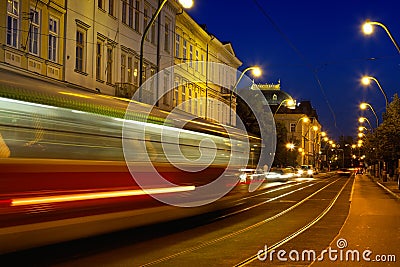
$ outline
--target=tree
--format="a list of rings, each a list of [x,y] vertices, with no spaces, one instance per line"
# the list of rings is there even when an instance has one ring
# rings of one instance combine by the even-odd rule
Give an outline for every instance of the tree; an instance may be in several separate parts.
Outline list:
[[[365,147],[369,161],[373,163],[377,161],[383,161],[388,163],[388,170],[392,173],[395,168],[397,161],[400,157],[400,100],[397,94],[395,94],[392,101],[389,105],[386,111],[383,116],[383,121],[376,130],[372,133],[367,135],[365,142]]]

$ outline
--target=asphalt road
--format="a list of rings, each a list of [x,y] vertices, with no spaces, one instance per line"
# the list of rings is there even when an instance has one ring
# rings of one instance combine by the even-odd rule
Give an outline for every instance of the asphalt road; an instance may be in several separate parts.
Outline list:
[[[385,190],[370,178],[360,175],[349,177],[319,175],[311,179],[295,180],[284,183],[276,183],[262,191],[258,191],[251,196],[234,203],[233,207],[221,211],[172,222],[148,226],[91,238],[5,255],[1,260],[12,265],[47,266],[311,266],[397,266],[400,259],[400,218],[399,199]]]

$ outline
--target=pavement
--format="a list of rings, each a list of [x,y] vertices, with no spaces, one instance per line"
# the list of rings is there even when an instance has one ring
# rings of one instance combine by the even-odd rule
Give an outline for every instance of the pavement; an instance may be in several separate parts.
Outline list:
[[[382,180],[366,175],[355,175],[352,191],[350,198],[350,208],[348,216],[342,228],[326,250],[327,251],[322,261],[316,261],[311,264],[313,267],[320,266],[400,266],[400,191],[397,187],[397,182],[393,181],[382,182]]]
[[[392,194],[394,196],[400,199],[400,188],[399,190],[398,185],[397,181],[390,180],[388,181],[384,181],[380,178],[372,177],[374,176],[367,175],[371,180],[375,182],[384,189],[388,192]]]

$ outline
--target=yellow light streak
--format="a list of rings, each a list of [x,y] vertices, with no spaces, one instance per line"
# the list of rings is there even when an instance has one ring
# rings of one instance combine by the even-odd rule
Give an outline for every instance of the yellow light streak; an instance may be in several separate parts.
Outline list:
[[[159,194],[171,193],[191,191],[195,190],[195,186],[176,186],[178,187],[156,188],[147,189],[139,190],[130,190],[114,191],[93,193],[75,194],[62,195],[52,196],[39,197],[25,198],[17,198],[11,200],[11,206],[19,206],[49,203],[65,202],[87,200],[91,200],[105,198],[110,198],[132,196]]]

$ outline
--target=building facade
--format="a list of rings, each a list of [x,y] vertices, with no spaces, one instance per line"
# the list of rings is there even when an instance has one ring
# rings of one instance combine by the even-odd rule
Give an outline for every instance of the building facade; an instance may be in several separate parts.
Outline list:
[[[18,71],[26,73],[33,73],[43,78],[47,78],[59,80],[63,80],[64,66],[64,42],[65,36],[64,25],[66,10],[65,1],[61,0],[47,1],[9,0],[2,2],[0,10],[2,19],[0,23],[3,32],[0,36],[0,62]]]
[[[242,63],[236,56],[230,43],[224,43],[220,41],[214,36],[208,33],[205,27],[198,24],[185,12],[176,16],[176,30],[174,36],[174,61],[175,65],[174,72],[174,89],[173,93],[169,95],[169,100],[163,103],[169,103],[169,106],[164,105],[164,109],[171,109],[177,107],[182,110],[200,117],[217,121],[224,124],[228,124],[230,111],[229,109],[230,101],[228,88],[232,88],[236,81],[236,70]]]
[[[105,94],[131,98],[139,87],[139,79],[140,45],[144,31],[158,7],[158,0],[99,0],[95,1],[68,1],[66,43],[65,80],[71,83],[96,90]],[[143,81],[156,73],[160,67],[165,68],[173,65],[173,33],[175,25],[175,15],[180,6],[172,0],[164,6],[156,21],[150,28],[144,41],[143,58]],[[154,92],[144,92],[144,102],[151,103],[154,97]]]
[[[280,81],[276,84],[258,84],[257,87],[262,91],[264,96],[268,102],[270,108],[274,115],[275,122],[280,123],[285,127],[287,133],[286,137],[287,143],[295,145],[285,149],[292,150],[287,153],[296,153],[295,162],[288,162],[289,165],[312,165],[319,168],[321,159],[320,159],[322,127],[318,120],[318,116],[316,111],[312,106],[310,101],[301,101],[294,106],[289,106],[288,104],[290,99],[292,104],[297,102],[287,93],[281,90]]]

